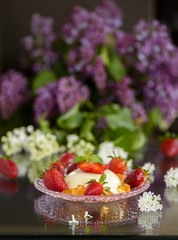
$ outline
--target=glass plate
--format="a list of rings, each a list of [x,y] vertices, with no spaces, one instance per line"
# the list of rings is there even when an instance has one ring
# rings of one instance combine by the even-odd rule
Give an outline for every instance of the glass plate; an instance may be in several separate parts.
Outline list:
[[[148,189],[150,185],[150,183],[146,178],[146,180],[143,184],[138,187],[133,188],[130,192],[126,193],[117,194],[109,195],[99,195],[101,196],[95,195],[87,195],[89,196],[79,195],[65,194],[63,193],[50,190],[43,184],[43,180],[38,178],[35,178],[34,182],[34,186],[40,191],[44,193],[52,196],[58,198],[65,200],[81,202],[108,202],[117,201],[122,199],[126,199],[136,195]]]

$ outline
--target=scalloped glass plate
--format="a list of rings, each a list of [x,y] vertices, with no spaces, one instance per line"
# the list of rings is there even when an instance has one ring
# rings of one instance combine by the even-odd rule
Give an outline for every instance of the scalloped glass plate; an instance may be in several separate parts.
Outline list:
[[[79,195],[65,194],[63,193],[50,190],[43,184],[43,180],[38,178],[35,178],[34,183],[35,188],[44,193],[52,196],[58,198],[65,200],[71,201],[84,202],[110,202],[125,199],[129,198],[143,192],[149,188],[150,184],[150,183],[146,178],[146,180],[143,184],[138,187],[133,188],[130,192],[126,193],[117,194],[109,195],[99,195],[101,196],[95,195],[87,195],[89,196]]]

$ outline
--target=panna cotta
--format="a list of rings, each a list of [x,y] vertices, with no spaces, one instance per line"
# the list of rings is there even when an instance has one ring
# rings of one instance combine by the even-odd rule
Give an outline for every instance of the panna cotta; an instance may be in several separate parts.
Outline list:
[[[68,187],[69,188],[75,188],[79,185],[84,185],[86,188],[88,182],[92,179],[94,179],[97,181],[98,181],[102,174],[99,174],[87,172],[82,171],[79,168],[75,170],[66,175],[65,180]],[[108,169],[104,171],[104,175],[105,173],[107,177],[105,181],[108,182],[103,186],[108,187],[110,187],[110,191],[115,194],[118,194],[117,188],[120,184],[121,186],[121,181],[119,177],[113,172],[110,170]]]

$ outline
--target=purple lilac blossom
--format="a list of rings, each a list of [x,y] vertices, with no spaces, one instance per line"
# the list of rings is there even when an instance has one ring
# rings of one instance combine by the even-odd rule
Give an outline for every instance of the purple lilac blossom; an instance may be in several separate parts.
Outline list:
[[[144,20],[140,20],[135,26],[134,28],[135,44],[137,60],[135,64],[136,67],[139,71],[144,72],[150,69],[150,67],[155,68],[154,66],[158,61],[162,61],[169,62],[170,58],[171,55],[174,54],[175,48],[175,46],[173,45],[166,26],[167,25],[161,24],[156,20],[153,20],[153,21],[149,23]]]
[[[99,57],[97,57],[93,67],[93,75],[94,81],[96,85],[97,88],[102,91],[103,90],[106,88],[106,80],[107,76],[103,62],[101,58]]]
[[[37,13],[36,13],[32,15],[32,16],[30,24],[31,31],[31,35],[24,37],[21,41],[24,47],[27,52],[27,57],[26,61],[28,65],[28,61],[30,58],[30,66],[35,73],[36,73],[44,69],[50,69],[52,65],[56,62],[57,58],[57,55],[53,52],[52,48],[52,44],[53,44],[56,38],[56,36],[53,30],[53,20],[52,18],[44,17]]]
[[[95,8],[95,13],[99,16],[104,20],[105,25],[107,28],[108,33],[115,34],[122,25],[123,23],[123,14],[121,9],[116,5],[114,1],[110,0],[103,0],[100,5]]]
[[[119,31],[116,36],[116,47],[118,54],[124,55],[126,54],[130,54],[134,52],[135,46],[135,39],[133,35],[126,33],[122,31]]]
[[[142,103],[140,102],[136,102],[136,101],[134,102],[129,106],[132,112],[132,116],[134,120],[140,119],[141,121],[141,123],[143,123],[147,122],[148,119],[146,111]]]
[[[39,88],[36,93],[37,95],[34,102],[33,106],[34,116],[35,122],[37,123],[40,117],[44,117],[45,119],[49,119],[58,113],[58,108],[56,98],[57,91],[57,87],[58,83],[55,81],[47,84],[46,86],[42,87]]]
[[[59,79],[58,83],[57,94],[57,101],[58,107],[60,112],[63,113],[69,110],[82,100],[84,101],[88,100],[90,95],[89,90],[87,86],[83,85],[72,76],[68,77],[64,77],[60,79]]]
[[[10,70],[0,77],[0,111],[2,119],[8,119],[15,111],[19,106],[27,102],[30,94],[28,87],[27,80],[21,73],[14,70]]]

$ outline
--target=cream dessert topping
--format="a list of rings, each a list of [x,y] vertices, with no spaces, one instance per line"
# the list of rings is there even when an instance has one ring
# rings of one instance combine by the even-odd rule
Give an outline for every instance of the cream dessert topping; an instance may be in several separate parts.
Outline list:
[[[87,184],[86,183],[92,179],[96,179],[96,181],[98,181],[102,174],[99,174],[87,172],[83,172],[82,170],[78,169],[75,170],[66,175],[65,180],[68,187],[69,188],[75,188],[79,185],[84,185],[86,188]],[[120,184],[121,186],[121,181],[117,175],[113,172],[108,169],[103,172],[107,175],[106,181],[107,183],[103,186],[108,187],[110,187],[110,191],[115,194],[118,194],[117,188]]]

